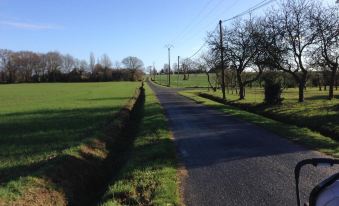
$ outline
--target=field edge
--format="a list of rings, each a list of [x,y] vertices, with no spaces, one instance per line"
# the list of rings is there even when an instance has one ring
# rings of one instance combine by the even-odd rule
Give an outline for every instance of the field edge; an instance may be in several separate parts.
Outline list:
[[[165,116],[163,108],[151,88],[147,84],[146,89],[146,97],[144,110],[142,112],[142,117],[140,127],[134,142],[132,151],[128,161],[121,171],[119,176],[112,182],[102,199],[100,206],[119,205],[183,205],[179,189],[180,180],[178,176],[178,166],[176,153],[173,138],[169,128],[168,121]]]

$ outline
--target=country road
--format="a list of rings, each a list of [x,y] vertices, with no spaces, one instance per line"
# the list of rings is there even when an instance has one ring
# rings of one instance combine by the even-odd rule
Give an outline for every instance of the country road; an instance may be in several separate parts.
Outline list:
[[[149,85],[156,94],[165,110],[170,123],[170,127],[173,133],[179,156],[186,169],[188,174],[182,184],[183,189],[184,203],[188,206],[211,205],[219,205],[242,206],[249,205],[254,206],[296,205],[294,177],[293,171],[297,162],[305,158],[326,157],[318,152],[308,150],[292,143],[264,129],[231,116],[199,104],[177,94],[175,90],[157,86],[149,82]],[[302,170],[301,183],[302,197],[304,201],[311,188],[323,178],[334,172],[334,170],[306,167]]]

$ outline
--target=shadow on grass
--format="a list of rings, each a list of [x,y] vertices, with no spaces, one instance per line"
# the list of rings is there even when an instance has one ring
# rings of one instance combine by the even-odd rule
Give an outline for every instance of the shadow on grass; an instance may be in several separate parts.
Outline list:
[[[27,112],[3,115],[4,119],[0,124],[1,135],[0,140],[0,160],[2,164],[0,168],[0,183],[1,187],[6,187],[6,183],[13,181],[17,181],[28,176],[46,179],[53,184],[56,190],[64,194],[68,205],[90,205],[97,196],[103,185],[107,184],[107,180],[111,173],[118,171],[125,159],[124,153],[132,143],[132,139],[130,134],[138,124],[136,122],[132,122],[125,126],[130,117],[129,111],[125,108],[118,113],[121,117],[122,122],[117,125],[114,123],[115,119],[113,113],[122,108],[120,107],[102,107],[98,108],[91,108],[68,110],[47,110],[32,112]],[[136,110],[140,110],[143,106],[143,99],[138,98],[135,109],[131,112],[133,117]],[[70,154],[62,152],[66,149],[71,149]],[[109,151],[108,157],[100,152]],[[79,149],[80,144],[86,142],[86,146],[82,145]],[[94,137],[98,142],[92,142]],[[71,153],[75,151],[75,156]],[[49,195],[45,191],[44,195]],[[121,133],[122,130],[127,132]],[[39,197],[42,199],[47,197]]]
[[[100,101],[115,100],[127,100],[130,98],[126,97],[109,97],[107,98],[98,98],[86,99],[82,99],[80,100],[87,101]]]
[[[28,164],[24,161],[27,158],[34,162],[39,162],[40,160],[50,156],[52,157],[63,150],[77,145],[82,140],[92,136],[97,130],[104,126],[105,121],[109,119],[111,114],[119,109],[119,107],[108,107],[104,108],[98,108],[67,110],[45,110],[41,111],[11,114],[1,116],[4,118],[0,123],[0,129],[1,133],[0,142],[0,156],[7,158],[1,158],[1,162],[13,159],[17,162],[11,162],[12,165],[19,164]],[[8,169],[11,165],[6,164]],[[4,168],[3,164],[0,170]]]
[[[296,111],[289,113],[284,113],[284,111],[288,111],[289,108],[283,109],[280,108],[279,105],[274,106],[262,104],[250,104],[231,102],[225,102],[219,97],[204,93],[199,93],[198,96],[212,100],[223,104],[227,104],[241,109],[247,111],[269,118],[289,124],[293,124],[300,127],[306,127],[310,129],[332,138],[339,141],[339,127],[336,125],[339,125],[339,114],[313,115],[308,116],[304,114],[311,111],[311,109]],[[338,105],[334,105],[329,107],[328,108],[328,112],[338,110]],[[317,96],[314,98],[320,98],[325,96]],[[301,113],[305,115],[295,115],[297,113]],[[278,111],[274,110],[279,107]]]
[[[95,133],[104,127],[106,121],[112,117],[113,112],[119,110],[119,107],[107,107],[105,108],[91,108],[68,110],[44,110],[33,112],[26,112],[3,115],[0,124],[0,129],[1,133],[0,140],[0,181],[1,187],[6,187],[6,183],[13,181],[19,181],[23,178],[28,176],[35,177],[42,177],[55,182],[63,191],[63,186],[67,190],[66,186],[62,184],[68,179],[54,181],[60,176],[73,175],[71,170],[64,171],[65,167],[71,167],[84,166],[90,162],[99,162],[90,160],[81,153],[83,159],[74,157],[70,155],[63,154],[63,150],[78,146],[88,138],[92,138]],[[70,200],[75,197],[73,195],[69,195],[70,191],[64,193]],[[60,175],[62,170],[65,175]],[[79,181],[78,177],[73,179]],[[75,173],[80,173],[77,169]]]
[[[329,94],[325,94],[323,95],[317,95],[307,96],[306,95],[305,100],[328,100],[329,102],[328,95]],[[335,100],[336,99],[339,99],[339,95],[334,95]]]
[[[118,202],[123,205],[157,205],[154,200],[160,197],[166,199],[167,204],[176,205],[177,198],[172,196],[176,194],[176,185],[172,187],[168,186],[168,180],[176,176],[176,159],[175,148],[172,141],[169,137],[167,123],[160,105],[156,103],[147,103],[143,111],[140,110],[140,114],[142,118],[138,120],[141,126],[135,133],[136,137],[132,150],[127,163],[117,177],[112,181],[110,186],[98,204],[99,205],[113,201]],[[163,173],[167,169],[173,169],[173,174]],[[164,191],[168,191],[168,188],[172,188],[175,190],[168,193],[163,194]],[[166,204],[162,202],[157,204],[160,205]],[[164,188],[162,190],[158,188]]]

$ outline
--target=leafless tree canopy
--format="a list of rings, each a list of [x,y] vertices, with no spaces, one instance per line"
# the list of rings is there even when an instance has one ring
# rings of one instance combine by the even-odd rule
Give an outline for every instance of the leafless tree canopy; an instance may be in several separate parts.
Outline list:
[[[125,58],[122,60],[122,64],[126,67],[124,68],[135,70],[142,70],[144,65],[142,61],[138,58],[136,57],[130,56]]]
[[[312,49],[311,54],[311,58],[313,65],[330,71],[329,92],[329,100],[334,98],[333,90],[335,82],[336,74],[338,72],[339,60],[339,40],[338,42],[339,34],[339,8],[335,7],[325,7],[317,6],[315,10],[311,15],[311,28],[314,32],[316,36],[316,45]]]
[[[16,52],[4,49],[0,49],[0,82],[4,83],[27,82],[67,82],[90,81],[99,81],[126,80],[130,81],[137,80],[141,80],[143,75],[142,71],[137,69],[132,71],[128,69],[124,69],[120,68],[120,62],[115,62],[116,68],[112,69],[112,63],[108,55],[104,54],[99,61],[95,62],[95,57],[93,53],[90,54],[89,63],[85,60],[82,60],[75,58],[69,54],[64,55],[55,51],[46,53],[46,54],[27,51],[20,51]]]
[[[89,63],[90,71],[93,72],[94,70],[95,64],[96,64],[95,60],[95,56],[93,52],[90,53]]]
[[[331,71],[330,89],[329,98],[333,98],[333,87],[337,71],[339,55],[338,49],[339,39],[338,35],[339,31],[338,8],[331,6],[323,6],[320,1],[306,0],[282,0],[278,7],[270,9],[264,16],[255,18],[251,17],[243,19],[236,19],[227,27],[223,27],[223,42],[225,66],[228,70],[235,70],[237,78],[237,83],[240,90],[239,95],[241,100],[245,95],[244,87],[252,81],[258,79],[264,69],[279,70],[292,76],[299,88],[299,101],[304,102],[304,91],[309,76],[309,72],[314,70],[317,66],[325,69]],[[219,33],[210,33],[208,36],[208,41],[210,48],[210,53],[216,57],[220,56]],[[258,73],[253,79],[244,79],[242,74],[247,68]]]
[[[110,58],[107,54],[103,54],[105,55],[102,55],[101,60],[100,59],[101,65],[105,68],[110,68],[112,66],[112,62]]]

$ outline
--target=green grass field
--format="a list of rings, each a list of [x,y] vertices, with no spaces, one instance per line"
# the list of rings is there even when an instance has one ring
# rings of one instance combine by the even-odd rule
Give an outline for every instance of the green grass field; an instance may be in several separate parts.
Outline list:
[[[119,83],[63,83],[41,84],[22,84],[0,85],[0,189],[0,199],[14,199],[24,191],[26,186],[30,184],[32,175],[39,169],[42,163],[66,153],[71,154],[77,150],[83,141],[103,135],[103,127],[106,122],[113,117],[112,115],[125,105],[134,94],[136,89],[140,86],[140,82],[123,82]]]
[[[208,87],[207,75],[205,74],[190,74],[188,80],[183,80],[184,76],[183,74],[175,74],[171,75],[171,87],[177,87],[181,88],[186,87]],[[156,75],[155,78],[155,82],[162,85],[167,85],[168,83],[168,75],[162,74],[160,75]],[[213,86],[214,86],[216,79],[215,74],[210,74],[210,80]]]
[[[327,91],[319,91],[318,88],[308,88],[305,92],[305,103],[298,103],[298,89],[290,89],[284,90],[283,95],[284,100],[282,105],[268,106],[262,104],[264,99],[263,90],[259,88],[247,88],[247,91],[245,100],[238,100],[238,96],[235,94],[227,94],[227,99],[230,104],[244,108],[248,108],[257,113],[262,114],[275,119],[310,128],[321,132],[334,138],[339,139],[339,92],[335,90],[335,99],[331,100],[331,101],[327,99]],[[219,90],[217,93],[209,92],[205,92],[210,94],[222,97],[221,92]]]

